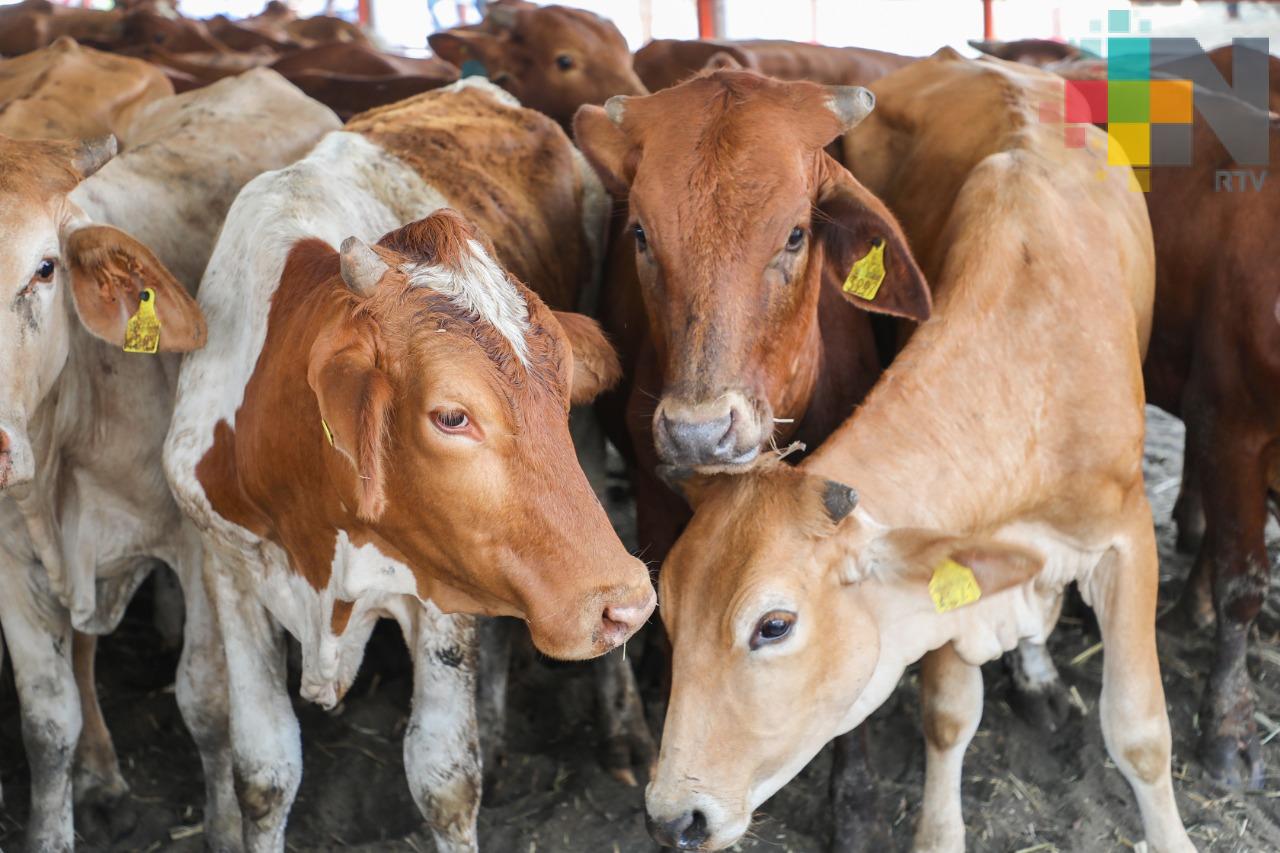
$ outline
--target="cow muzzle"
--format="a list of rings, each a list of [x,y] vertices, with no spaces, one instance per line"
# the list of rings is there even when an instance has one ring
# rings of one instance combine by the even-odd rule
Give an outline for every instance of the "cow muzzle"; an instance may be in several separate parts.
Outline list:
[[[745,466],[753,463],[772,433],[772,421],[767,405],[761,405],[740,391],[729,391],[708,402],[689,402],[673,397],[664,397],[654,414],[653,428],[655,448],[660,459],[665,464],[684,467],[728,467]]]
[[[636,572],[642,582],[613,588],[604,592],[591,594],[580,608],[576,618],[566,618],[563,610],[557,606],[553,612],[532,613],[528,623],[532,640],[539,651],[553,658],[564,660],[582,660],[600,656],[623,644],[647,622],[656,607],[656,594],[643,563],[630,557],[635,563]]]
[[[748,821],[732,822],[718,804],[707,797],[695,794],[681,800],[678,804],[658,805],[653,785],[646,793],[646,828],[653,839],[662,847],[680,850],[719,850],[736,842],[746,832]]]
[[[23,431],[18,431],[0,424],[0,490],[29,483],[34,477],[34,459],[29,440]]]

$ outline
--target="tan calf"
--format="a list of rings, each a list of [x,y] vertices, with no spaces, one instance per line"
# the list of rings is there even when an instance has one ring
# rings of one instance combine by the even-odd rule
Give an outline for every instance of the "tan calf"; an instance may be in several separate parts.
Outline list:
[[[916,849],[954,852],[965,847],[960,792],[961,758],[982,713],[980,666],[1027,638],[1042,642],[1052,628],[1064,587],[1074,580],[1097,613],[1106,647],[1100,717],[1108,751],[1136,793],[1149,844],[1156,851],[1192,850],[1177,813],[1170,774],[1170,739],[1154,639],[1157,568],[1152,522],[1142,483],[1143,391],[1139,356],[1149,328],[1153,273],[1151,238],[1140,195],[1127,191],[1127,175],[1107,168],[1098,136],[1087,151],[1066,150],[1056,127],[1040,124],[1036,107],[1056,89],[1049,75],[996,62],[969,62],[948,50],[880,82],[877,111],[845,141],[854,172],[896,212],[937,294],[933,319],[922,325],[857,412],[798,468],[766,463],[751,473],[686,482],[696,513],[661,575],[662,614],[674,646],[674,682],[657,776],[646,794],[652,831],[661,842],[687,849],[720,849],[746,832],[752,811],[790,779],[831,738],[859,724],[889,696],[907,666],[922,658],[927,771]]]

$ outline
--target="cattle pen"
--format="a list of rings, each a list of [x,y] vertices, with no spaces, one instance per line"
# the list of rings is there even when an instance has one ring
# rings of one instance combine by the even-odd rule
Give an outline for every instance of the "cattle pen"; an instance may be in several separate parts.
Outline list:
[[[1252,0],[0,0],[0,851],[552,853],[959,851],[1014,853],[1280,853],[1280,254],[1266,224],[1280,215],[1269,159],[1280,154],[1280,2]]]

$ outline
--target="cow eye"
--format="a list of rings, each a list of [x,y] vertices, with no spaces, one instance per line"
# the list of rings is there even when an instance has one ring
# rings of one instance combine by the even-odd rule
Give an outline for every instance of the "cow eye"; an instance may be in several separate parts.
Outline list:
[[[432,416],[436,425],[443,431],[453,433],[465,431],[471,422],[464,411],[457,410],[439,410],[434,412]]]
[[[632,230],[637,249],[642,252],[647,252],[648,248],[646,233],[641,225],[637,223],[633,226]]]
[[[796,227],[790,233],[786,245],[787,251],[796,252],[800,249],[804,242],[805,234],[804,228]]]
[[[573,57],[567,54],[561,54],[556,57],[555,62],[558,68],[562,71],[567,71],[573,68],[575,64]]]
[[[750,643],[750,648],[754,650],[766,645],[779,642],[789,636],[797,615],[789,611],[778,611],[770,612],[764,615],[757,624]]]
[[[35,279],[42,282],[47,282],[51,280],[56,269],[56,263],[54,259],[49,258],[45,258],[38,265],[34,275]]]

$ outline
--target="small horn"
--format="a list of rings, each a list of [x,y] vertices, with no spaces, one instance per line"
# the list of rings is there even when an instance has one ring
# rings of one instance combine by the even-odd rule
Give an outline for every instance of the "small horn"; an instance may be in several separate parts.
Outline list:
[[[341,243],[340,262],[341,276],[348,287],[354,292],[363,296],[372,296],[389,266],[375,251],[355,236],[350,236]]]
[[[828,103],[828,107],[842,123],[845,131],[852,129],[873,111],[875,104],[875,95],[863,86],[828,86],[828,90],[831,96]]]
[[[515,28],[517,21],[517,8],[497,4],[493,4],[488,7],[485,22],[502,29],[510,30]]]
[[[604,109],[608,118],[616,125],[621,126],[628,96],[618,95],[609,98],[604,105]]]
[[[833,480],[828,480],[824,482],[823,503],[829,517],[834,523],[838,524],[846,518],[856,507],[858,500],[858,494],[853,488]]]
[[[79,145],[73,157],[73,165],[84,179],[95,173],[114,157],[118,149],[117,139],[113,135],[109,134],[105,136],[83,140]]]

